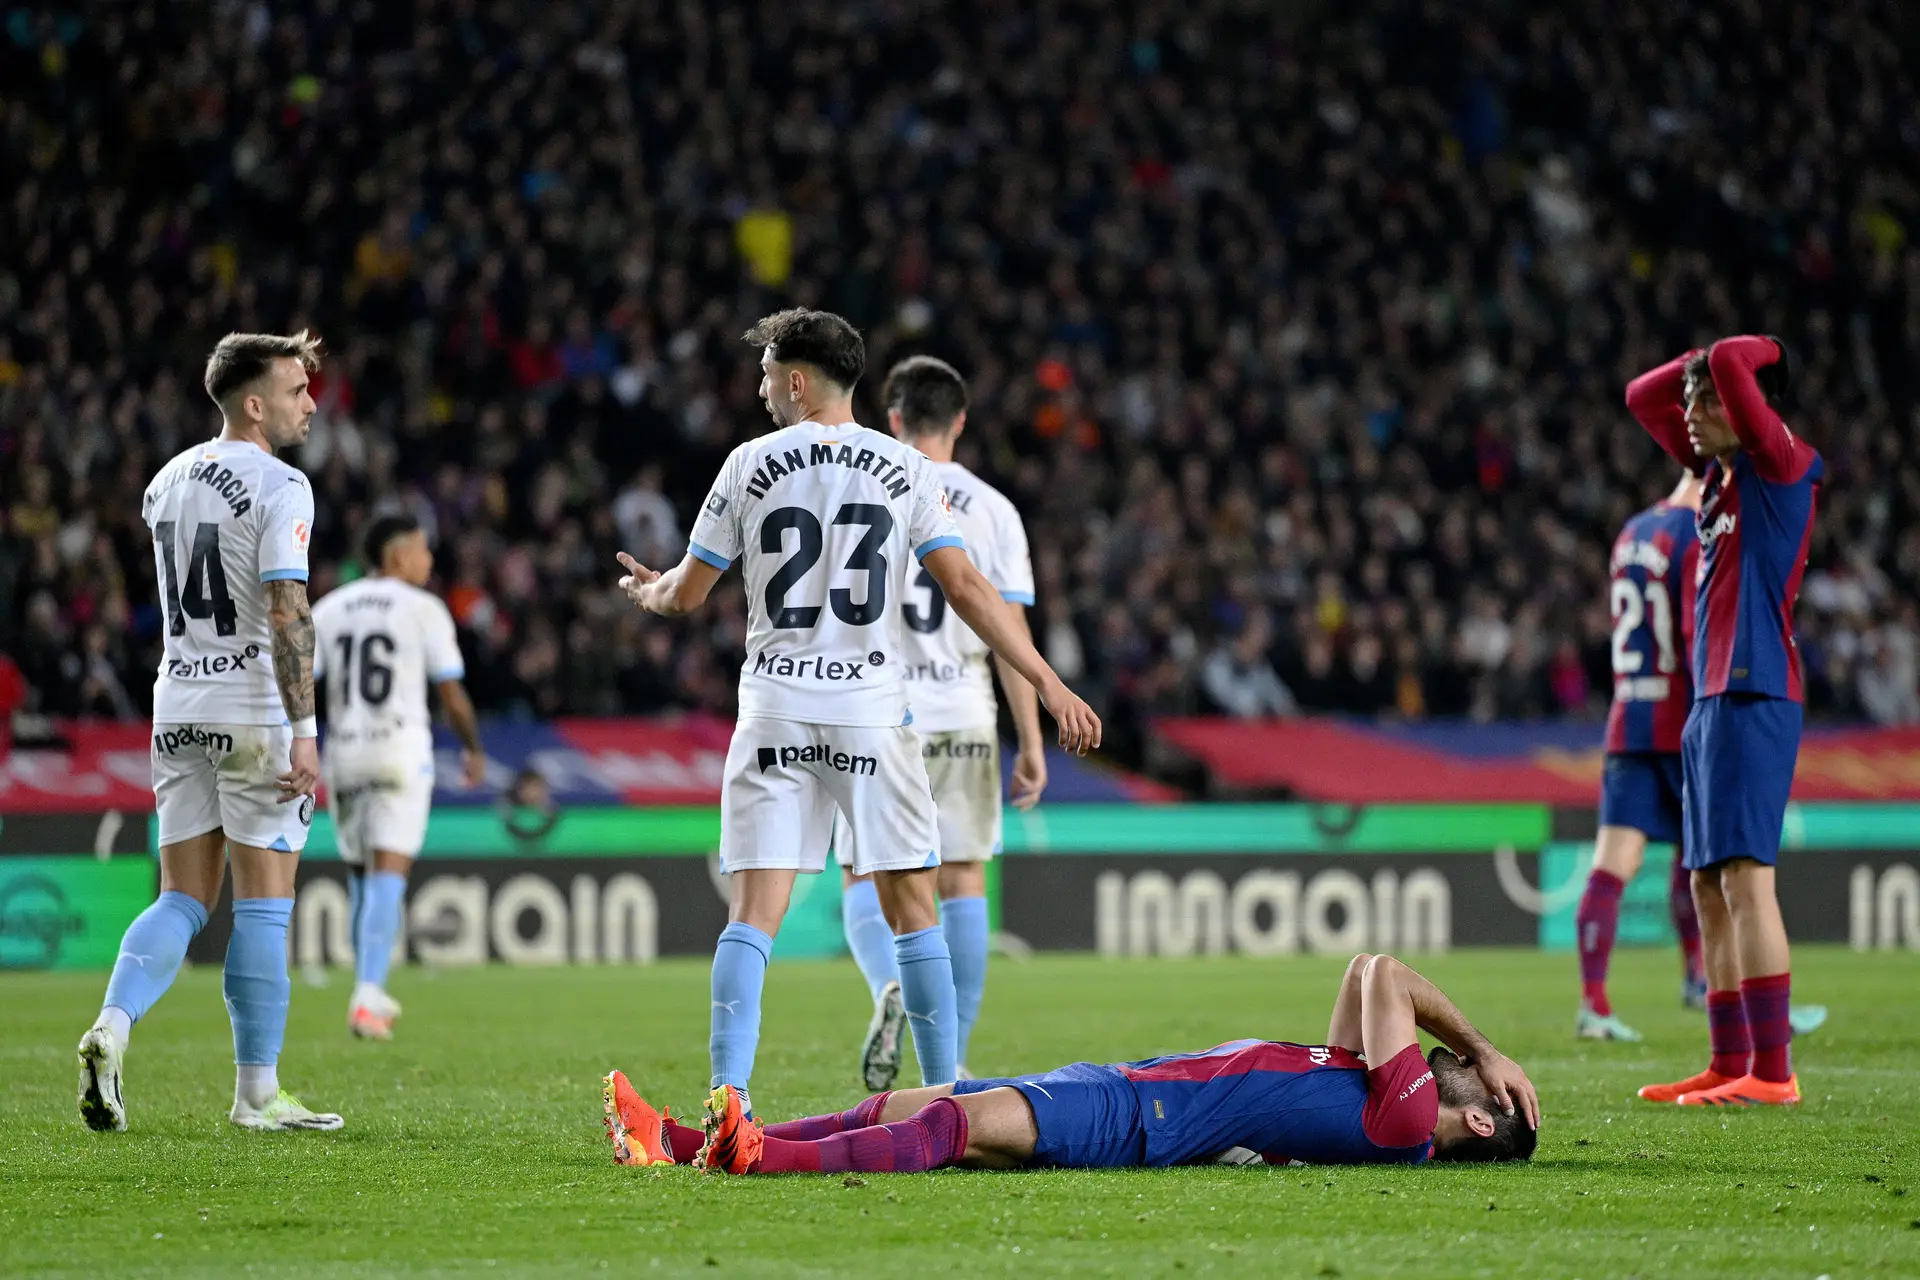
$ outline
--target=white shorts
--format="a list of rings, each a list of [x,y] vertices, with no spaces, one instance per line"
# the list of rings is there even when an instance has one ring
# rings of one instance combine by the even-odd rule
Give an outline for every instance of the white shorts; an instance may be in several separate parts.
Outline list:
[[[334,821],[338,849],[342,860],[350,865],[366,867],[371,853],[378,851],[416,857],[423,844],[430,813],[434,786],[434,764],[430,760],[382,764],[359,760],[344,761],[337,765],[330,761],[327,771],[327,802]]]
[[[251,726],[164,723],[152,725],[151,761],[160,846],[168,846],[218,829],[231,843],[298,853],[306,846],[315,803],[310,795],[282,803],[277,778],[290,768],[291,726]]]
[[[922,734],[922,756],[936,806],[942,863],[986,862],[999,852],[1002,844],[1002,819],[1000,755],[997,731],[991,728]],[[843,868],[852,866],[849,838],[844,823],[836,820],[833,841],[837,861]]]
[[[918,736],[908,727],[848,727],[750,717],[737,722],[726,761],[722,792],[721,864],[724,870],[791,869],[814,873],[824,870],[836,814],[844,814],[851,834],[851,863],[859,873],[934,868],[940,861],[939,830]]]

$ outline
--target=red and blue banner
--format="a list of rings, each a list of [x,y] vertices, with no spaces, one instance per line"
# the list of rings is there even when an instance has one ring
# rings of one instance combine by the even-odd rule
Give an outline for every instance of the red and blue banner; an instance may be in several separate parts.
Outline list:
[[[1231,790],[1341,803],[1513,802],[1589,807],[1597,803],[1603,758],[1601,724],[1370,723],[1333,718],[1242,720],[1220,717],[1171,717],[1154,723],[1161,743],[1200,761],[1219,785]],[[1793,790],[1795,800],[1920,800],[1920,728],[1815,727],[1804,734]]]
[[[470,790],[460,786],[457,742],[445,729],[437,730],[438,768],[437,805],[494,804],[524,771],[532,770],[544,779],[551,801],[559,806],[712,804],[718,801],[725,758],[733,722],[700,713],[651,719],[572,719],[527,723],[487,722],[481,730],[489,762],[485,784]],[[153,808],[149,755],[150,727],[144,723],[63,724],[56,740],[42,746],[17,746],[0,757],[0,813],[149,811]],[[1050,748],[1048,802],[1159,802],[1178,798],[1178,794],[1145,778],[1096,765]],[[1003,769],[1011,769],[1011,753],[1003,753]]]

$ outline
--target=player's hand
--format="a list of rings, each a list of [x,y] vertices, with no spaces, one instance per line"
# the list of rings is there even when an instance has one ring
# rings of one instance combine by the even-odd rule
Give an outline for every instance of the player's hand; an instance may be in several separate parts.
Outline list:
[[[635,604],[647,608],[643,588],[659,579],[661,574],[644,566],[623,550],[617,554],[617,559],[630,572],[619,579],[617,584]]]
[[[1474,1057],[1474,1069],[1495,1099],[1508,1114],[1513,1114],[1517,1105],[1526,1118],[1530,1128],[1538,1129],[1539,1107],[1535,1088],[1518,1064],[1497,1051],[1490,1049]]]
[[[1041,693],[1041,701],[1058,725],[1060,746],[1078,756],[1084,756],[1088,750],[1098,748],[1101,741],[1101,722],[1089,706],[1056,678],[1048,690]]]
[[[1037,746],[1031,751],[1023,750],[1017,755],[1012,772],[1011,803],[1015,808],[1024,812],[1032,809],[1039,801],[1048,781],[1048,772],[1043,749]]]
[[[462,777],[464,785],[470,789],[480,786],[485,781],[487,760],[483,753],[470,750],[462,749]]]
[[[314,793],[319,777],[319,757],[316,738],[293,738],[290,751],[290,769],[276,778],[281,795],[279,803],[285,803]]]

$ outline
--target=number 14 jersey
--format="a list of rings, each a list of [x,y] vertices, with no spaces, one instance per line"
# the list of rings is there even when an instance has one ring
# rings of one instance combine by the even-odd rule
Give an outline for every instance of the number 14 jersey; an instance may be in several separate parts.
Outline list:
[[[911,561],[942,547],[963,545],[939,477],[929,459],[910,446],[857,424],[824,425],[808,422],[774,431],[737,447],[724,465],[694,525],[689,553],[722,570],[740,559],[747,595],[749,627],[739,690],[740,715],[827,725],[896,726],[907,721],[907,697],[901,674],[900,609]]]
[[[157,579],[163,614],[164,651],[153,696],[155,722],[277,726],[288,723],[274,675],[264,583],[280,580],[306,580],[314,508],[311,488],[302,473],[251,442],[216,439],[181,452],[164,466],[145,490],[141,514],[153,537]]]

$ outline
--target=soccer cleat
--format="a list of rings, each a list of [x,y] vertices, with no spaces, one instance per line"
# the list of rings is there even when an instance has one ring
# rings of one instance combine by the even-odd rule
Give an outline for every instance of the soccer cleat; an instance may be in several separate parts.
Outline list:
[[[1709,1106],[1798,1105],[1801,1100],[1797,1085],[1797,1074],[1785,1082],[1767,1082],[1750,1074],[1709,1089],[1686,1093],[1676,1100],[1682,1106]]]
[[[1828,1011],[1825,1006],[1817,1005],[1790,1006],[1788,1020],[1794,1036],[1807,1036],[1819,1029],[1827,1021]]]
[[[353,1036],[366,1039],[391,1040],[393,1026],[401,1012],[400,1004],[382,991],[368,987],[357,989],[349,1008],[348,1025]]]
[[[1682,1003],[1684,1008],[1696,1011],[1702,1011],[1706,1009],[1707,984],[1704,978],[1683,978],[1682,991]]]
[[[748,1117],[738,1092],[733,1086],[724,1084],[712,1091],[706,1103],[706,1116],[703,1123],[705,1141],[693,1160],[697,1167],[732,1174],[748,1174],[760,1158],[764,1143],[764,1132],[759,1122]]]
[[[1639,1042],[1644,1038],[1637,1031],[1613,1015],[1601,1015],[1583,1005],[1579,1011],[1576,1024],[1576,1038],[1583,1039],[1628,1042]]]
[[[88,1127],[96,1131],[123,1131],[128,1127],[121,1090],[122,1049],[108,1028],[97,1026],[88,1031],[78,1045],[79,1069],[78,1107],[81,1117]]]
[[[1681,1081],[1665,1084],[1654,1084],[1641,1087],[1636,1095],[1644,1100],[1661,1103],[1676,1103],[1687,1093],[1711,1090],[1730,1082],[1733,1078],[1708,1069]]]
[[[675,1163],[663,1142],[663,1114],[655,1111],[634,1089],[625,1074],[615,1069],[604,1078],[603,1096],[605,1125],[613,1146],[616,1165],[670,1166]]]
[[[344,1121],[340,1115],[331,1113],[316,1113],[305,1106],[283,1088],[267,1103],[257,1108],[237,1099],[230,1112],[230,1122],[239,1127],[261,1132],[275,1132],[305,1130],[329,1132],[343,1129]]]
[[[891,1089],[898,1074],[903,1054],[906,1019],[901,984],[896,980],[887,983],[876,1000],[872,1017],[861,1047],[861,1077],[866,1089],[875,1093]]]

